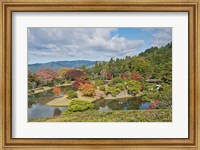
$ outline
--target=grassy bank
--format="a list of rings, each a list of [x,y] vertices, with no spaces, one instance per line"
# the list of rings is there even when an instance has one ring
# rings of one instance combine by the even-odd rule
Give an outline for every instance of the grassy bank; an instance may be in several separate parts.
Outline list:
[[[29,120],[32,122],[171,122],[172,120],[172,111],[169,109],[159,109],[157,110],[119,110],[103,112],[95,111],[80,112],[76,112],[68,114],[64,114],[60,116],[52,118],[36,119]]]

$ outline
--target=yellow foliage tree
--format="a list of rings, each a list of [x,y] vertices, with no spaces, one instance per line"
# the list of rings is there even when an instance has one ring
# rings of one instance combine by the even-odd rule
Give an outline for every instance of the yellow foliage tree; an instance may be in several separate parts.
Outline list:
[[[95,94],[95,88],[93,84],[87,83],[83,85],[78,89],[82,91],[80,92],[82,92],[84,96],[94,96]]]
[[[60,68],[58,72],[60,76],[64,79],[65,78],[65,74],[71,69],[69,68],[65,68],[67,67],[63,68]]]

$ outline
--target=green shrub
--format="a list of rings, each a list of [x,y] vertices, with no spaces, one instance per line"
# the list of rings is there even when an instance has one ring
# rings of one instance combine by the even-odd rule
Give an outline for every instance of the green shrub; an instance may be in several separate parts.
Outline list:
[[[114,77],[116,78],[113,78],[111,82],[109,83],[110,87],[111,85],[115,85],[119,83],[124,83],[124,80],[119,77]]]
[[[67,111],[70,112],[81,112],[93,109],[94,105],[90,102],[84,100],[76,99],[77,100],[72,100],[69,105]]]
[[[67,97],[68,99],[77,98],[78,97],[76,92],[72,90],[69,90],[67,93]]]
[[[106,86],[102,85],[98,88],[102,91],[105,91],[105,87]]]
[[[99,86],[103,85],[104,81],[102,80],[95,80],[95,86]]]
[[[121,91],[126,89],[126,87],[125,83],[120,83],[116,84],[116,87],[121,90]]]
[[[113,97],[117,97],[116,96],[120,91],[120,89],[113,86],[109,86],[107,90],[108,94],[109,92]]]
[[[130,93],[134,94],[138,93],[141,89],[141,82],[139,82],[134,80],[130,80],[128,81],[127,82],[127,89],[129,92]]]

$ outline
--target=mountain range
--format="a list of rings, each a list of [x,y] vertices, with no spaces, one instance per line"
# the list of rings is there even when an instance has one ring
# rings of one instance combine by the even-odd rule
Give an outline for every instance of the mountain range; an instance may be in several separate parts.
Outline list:
[[[86,68],[89,68],[94,66],[96,62],[97,61],[81,60],[75,60],[73,61],[54,61],[46,63],[41,63],[29,64],[28,66],[28,70],[34,72],[35,72],[42,68],[50,68],[56,71],[60,69],[61,68],[65,67],[70,68],[79,68],[83,65],[85,65]]]

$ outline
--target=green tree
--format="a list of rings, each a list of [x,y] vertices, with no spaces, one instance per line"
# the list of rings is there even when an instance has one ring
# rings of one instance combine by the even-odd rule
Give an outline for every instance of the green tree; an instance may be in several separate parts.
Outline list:
[[[92,103],[85,100],[75,99],[77,100],[72,100],[69,105],[67,111],[68,112],[81,112],[93,109],[94,107],[94,105]]]

